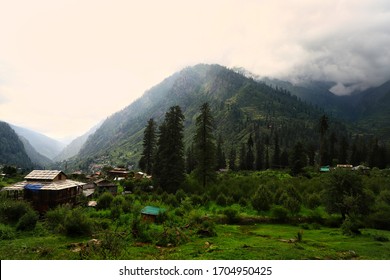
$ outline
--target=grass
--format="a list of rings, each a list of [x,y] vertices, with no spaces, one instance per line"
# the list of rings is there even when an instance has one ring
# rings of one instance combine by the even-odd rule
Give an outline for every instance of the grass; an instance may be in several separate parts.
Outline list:
[[[302,241],[296,243],[297,233],[302,230],[299,226],[268,224],[259,224],[255,225],[216,225],[217,236],[204,238],[191,236],[189,242],[176,247],[163,247],[148,243],[130,242],[124,249],[120,257],[122,259],[158,259],[201,260],[255,260],[259,259],[276,260],[289,260],[326,259],[334,260],[357,259],[371,260],[378,259],[390,259],[390,242],[377,241],[374,236],[380,236],[390,238],[390,232],[386,231],[368,229],[362,230],[362,234],[354,237],[344,236],[339,229],[327,228],[303,230]],[[70,238],[59,235],[37,236],[23,234],[12,241],[4,240],[0,241],[0,259],[26,259],[30,260],[45,259],[81,259],[81,254],[74,249],[73,244],[85,243],[91,238]]]

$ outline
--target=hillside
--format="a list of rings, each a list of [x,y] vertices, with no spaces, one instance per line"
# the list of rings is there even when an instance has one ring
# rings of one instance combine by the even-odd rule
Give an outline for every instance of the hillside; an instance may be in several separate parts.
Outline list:
[[[75,139],[64,148],[53,160],[56,161],[61,161],[66,160],[73,157],[77,155],[83,146],[86,142],[89,136],[93,134],[99,128],[102,123],[101,122],[92,128],[87,132],[81,136],[80,136]]]
[[[42,155],[52,160],[56,156],[61,152],[65,145],[58,141],[44,135],[31,130],[13,125],[11,125],[12,128],[18,135],[23,137],[29,141],[29,142],[36,151]]]
[[[10,126],[10,125],[4,122],[0,121],[0,165],[14,165],[18,167],[27,168],[32,168],[32,163],[26,152],[23,144],[16,133]]]
[[[37,168],[44,169],[49,167],[53,162],[53,161],[37,152],[27,139],[22,136],[19,136],[19,138],[22,142],[24,146],[25,150],[27,154],[36,169]]]
[[[338,96],[328,90],[334,85],[334,83],[315,81],[298,84],[293,84],[289,82],[276,79],[263,78],[261,80],[273,87],[277,87],[284,88],[303,101],[317,106],[323,109],[328,115],[332,115],[342,119],[350,124],[350,126],[357,127],[367,134],[371,134],[383,140],[390,140],[390,109],[390,81],[387,82],[377,87],[370,88],[362,92],[358,92],[350,95]]]
[[[185,145],[189,146],[193,135],[195,119],[201,104],[205,102],[209,103],[214,114],[216,129],[216,135],[221,135],[224,140],[224,150],[226,154],[232,147],[239,148],[241,144],[246,142],[250,134],[259,139],[270,141],[277,133],[282,148],[290,148],[299,140],[317,145],[318,141],[317,124],[322,112],[302,102],[285,90],[273,88],[255,80],[218,65],[199,65],[186,68],[179,72],[174,74],[146,92],[143,96],[121,111],[109,117],[95,133],[90,137],[80,152],[75,162],[80,167],[87,168],[92,163],[98,163],[132,165],[137,164],[142,148],[143,131],[148,119],[153,118],[159,123],[170,106],[179,105],[182,109],[185,116]],[[343,126],[339,131],[346,131]],[[334,122],[336,126],[341,124]]]

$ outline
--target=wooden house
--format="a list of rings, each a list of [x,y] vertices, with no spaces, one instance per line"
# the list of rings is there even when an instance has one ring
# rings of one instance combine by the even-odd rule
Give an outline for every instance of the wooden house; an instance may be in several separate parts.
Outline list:
[[[106,191],[110,192],[111,194],[116,195],[117,193],[118,188],[116,184],[106,179],[100,179],[94,182],[95,187],[95,191],[98,193],[102,193]]]
[[[123,168],[114,168],[108,172],[110,178],[114,179],[115,180],[123,180],[128,178],[130,173],[130,172]]]
[[[71,180],[68,180],[66,174],[61,171],[55,170],[34,170],[26,176],[23,181],[2,189],[15,198],[21,198],[31,202],[33,207],[40,212],[44,212],[51,208],[53,208],[60,204],[70,203],[71,204],[75,203],[77,196],[81,195],[84,183]]]

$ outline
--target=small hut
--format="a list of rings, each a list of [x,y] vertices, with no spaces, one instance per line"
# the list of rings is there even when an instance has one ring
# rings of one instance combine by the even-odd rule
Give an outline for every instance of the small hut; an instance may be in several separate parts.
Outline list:
[[[165,209],[157,207],[151,206],[146,206],[141,210],[141,214],[143,218],[143,220],[153,222],[155,222],[157,216],[160,214],[165,212]]]

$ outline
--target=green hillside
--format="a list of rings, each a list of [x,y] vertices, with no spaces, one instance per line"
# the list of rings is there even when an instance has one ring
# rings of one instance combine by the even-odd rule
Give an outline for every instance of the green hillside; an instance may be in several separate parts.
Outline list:
[[[23,144],[15,132],[10,126],[10,125],[4,122],[0,121],[0,165],[13,165],[18,167],[27,168],[32,168],[32,163],[26,152]]]
[[[200,105],[207,101],[210,105],[215,121],[215,134],[220,135],[224,141],[223,148],[226,154],[232,147],[239,148],[241,144],[246,142],[251,133],[256,141],[264,141],[268,146],[277,133],[282,149],[290,149],[298,140],[318,147],[318,121],[323,111],[316,109],[312,106],[302,102],[285,90],[273,88],[255,80],[218,65],[200,65],[189,67],[167,78],[159,84],[147,91],[143,96],[121,111],[108,118],[96,132],[88,140],[80,152],[74,164],[85,169],[92,163],[136,165],[139,159],[142,147],[143,130],[148,120],[153,117],[159,124],[168,108],[174,105],[179,105],[182,109],[185,116],[185,143],[187,147],[190,145],[194,131],[194,124]],[[345,133],[345,126],[333,121],[331,129]]]

